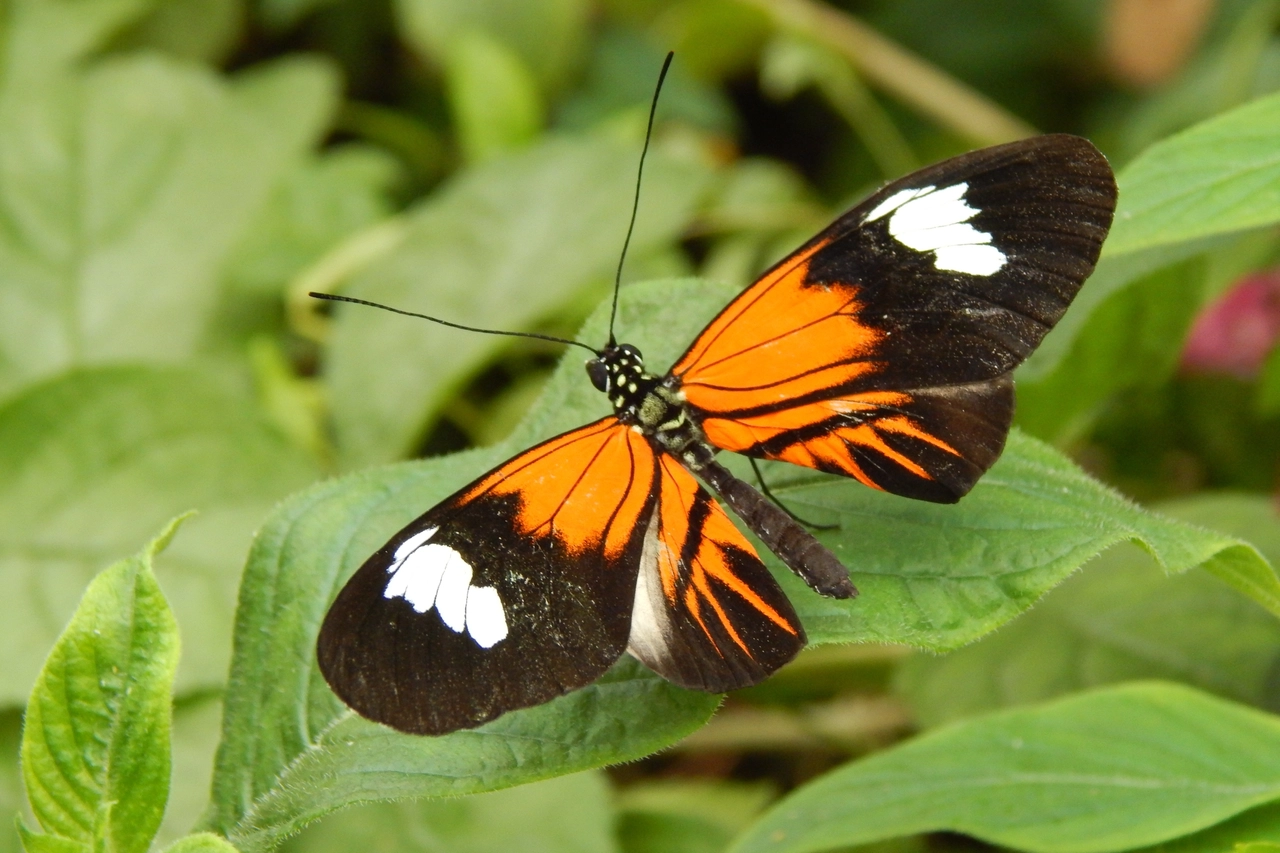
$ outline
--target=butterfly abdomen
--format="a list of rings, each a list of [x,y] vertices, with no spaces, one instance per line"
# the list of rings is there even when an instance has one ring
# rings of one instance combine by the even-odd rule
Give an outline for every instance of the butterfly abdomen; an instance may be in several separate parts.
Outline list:
[[[753,531],[769,549],[812,588],[821,594],[840,599],[856,597],[857,590],[849,579],[849,572],[837,558],[797,521],[751,486],[733,475],[719,463],[712,460],[697,472]]]

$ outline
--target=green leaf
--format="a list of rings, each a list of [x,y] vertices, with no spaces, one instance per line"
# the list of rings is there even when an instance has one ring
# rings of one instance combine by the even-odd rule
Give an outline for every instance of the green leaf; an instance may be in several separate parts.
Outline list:
[[[500,41],[517,54],[535,76],[545,93],[553,94],[568,82],[576,70],[586,43],[588,22],[592,7],[588,0],[546,0],[536,3],[511,3],[504,0],[396,0],[396,9],[405,38],[424,57],[440,65],[447,64],[449,54],[456,43],[468,33],[481,32]]]
[[[136,556],[113,565],[94,579],[46,661],[30,697],[25,717],[21,753],[23,776],[31,809],[47,834],[95,849],[145,853],[160,824],[169,790],[171,689],[179,655],[178,627],[152,572],[152,562],[176,531],[181,518],[174,521]]]
[[[197,348],[218,296],[218,274],[248,222],[280,178],[322,131],[335,97],[336,79],[328,66],[313,60],[289,60],[262,67],[227,84],[212,73],[151,55],[103,62],[84,75],[53,77],[0,97],[0,197],[11,223],[0,235],[0,396],[13,393],[23,385],[73,366],[125,360],[173,360],[189,356]]]
[[[751,785],[722,781],[665,781],[659,780],[630,785],[619,792],[619,835],[624,853],[721,853],[735,836],[749,825],[774,795],[769,785]]]
[[[1071,306],[1060,322],[1049,332],[1042,343],[1017,370],[1017,381],[1042,381],[1056,370],[1062,369],[1064,361],[1071,357],[1073,345],[1088,329],[1099,309],[1112,300],[1134,281],[1157,278],[1162,270],[1171,270],[1199,255],[1220,251],[1230,252],[1233,248],[1234,238],[1217,236],[1115,256],[1104,256],[1073,301]]]
[[[1280,94],[1272,94],[1238,107],[1152,145],[1118,174],[1120,194],[1115,222],[1104,248],[1104,255],[1112,256],[1280,222],[1280,161],[1273,142],[1280,130]]]
[[[20,814],[25,808],[26,799],[23,792],[19,761],[21,738],[21,710],[17,708],[0,711],[0,815],[9,816]],[[16,853],[21,849],[19,835],[0,827],[0,853]],[[21,832],[21,818],[18,823]]]
[[[236,848],[225,839],[213,833],[197,833],[180,839],[166,849],[164,853],[237,853]]]
[[[607,776],[598,771],[571,775],[494,792],[444,800],[371,804],[333,814],[286,842],[283,853],[339,853],[362,848],[382,851],[415,850],[431,853],[613,853],[617,848],[613,836],[613,809]]]
[[[1233,848],[1235,853],[1280,853],[1280,843],[1267,841],[1249,841],[1251,842],[1239,843]]]
[[[935,650],[953,649],[989,632],[1031,606],[1044,593],[1102,551],[1125,540],[1139,543],[1171,574],[1197,566],[1257,584],[1253,597],[1273,612],[1280,613],[1280,584],[1270,566],[1251,546],[1233,537],[1192,527],[1138,507],[1090,477],[1055,450],[1014,431],[1002,458],[962,502],[954,507],[924,504],[856,488],[841,481],[806,473],[793,475],[774,466],[775,492],[798,513],[821,523],[840,522],[842,530],[817,534],[849,567],[861,594],[857,600],[841,602],[813,595],[789,572],[779,577],[807,627],[811,642],[899,642]]]
[[[391,191],[401,173],[395,160],[378,148],[349,143],[319,155],[301,158],[281,181],[240,242],[235,246],[222,273],[223,285],[216,313],[205,333],[205,349],[240,357],[247,340],[259,334],[280,335],[284,326],[281,297],[294,279],[338,247],[345,239],[389,217],[393,210]]]
[[[359,144],[348,144],[300,159],[283,178],[233,254],[225,277],[237,297],[270,295],[277,300],[288,282],[341,240],[388,217],[393,210],[390,192],[399,177],[397,162],[379,148]]]
[[[689,815],[655,812],[634,812],[622,814],[619,823],[619,832],[624,853],[722,853],[734,836],[712,823]]]
[[[530,144],[541,130],[544,110],[536,83],[518,56],[500,42],[478,31],[463,33],[449,51],[446,72],[449,101],[460,148],[467,163],[479,163]]]
[[[38,83],[64,70],[103,46],[113,34],[159,5],[160,0],[96,0],[89,2],[74,0],[17,0],[6,7],[3,37],[1,90],[15,90]]]
[[[1062,445],[1086,431],[1100,410],[1121,390],[1154,387],[1168,380],[1177,364],[1185,337],[1204,300],[1206,268],[1204,258],[1194,257],[1145,275],[1116,291],[1093,311],[1055,371],[1030,382],[1019,373],[1017,425],[1039,438]]]
[[[22,849],[28,853],[92,853],[92,848],[84,844],[67,839],[35,832],[29,829],[19,820],[17,827]]]
[[[223,64],[244,38],[247,0],[164,0],[145,16],[120,33],[111,46],[115,51],[161,51],[178,58],[215,65]]]
[[[224,833],[243,851],[265,850],[324,813],[358,802],[477,793],[638,758],[675,742],[704,723],[719,702],[718,697],[679,689],[627,659],[595,685],[536,708],[511,713],[479,729],[433,738],[404,735],[358,718],[332,695],[314,665],[314,640],[329,600],[352,571],[396,529],[500,457],[490,450],[375,470],[319,485],[285,502],[266,523],[252,548],[242,584],[233,662],[215,776],[213,801],[203,827]]]
[[[1274,717],[1173,684],[1149,682],[1089,692],[1035,708],[1007,711],[944,728],[841,768],[802,787],[779,803],[734,846],[735,853],[797,853],[854,845],[921,832],[946,830],[966,833],[993,844],[1038,853],[1103,853],[1158,843],[1203,829],[1280,796],[1280,722]]]
[[[220,685],[226,671],[236,593],[236,567],[242,563],[252,532],[276,500],[319,476],[314,463],[264,424],[247,397],[209,374],[187,368],[114,367],[76,371],[33,387],[0,407],[0,597],[9,608],[0,623],[0,703],[19,705],[95,568],[130,550],[173,514],[194,508],[201,511],[159,563],[168,593],[189,642],[177,679],[180,690]]]
[[[1163,576],[1140,549],[1125,546],[1106,553],[1010,625],[972,645],[944,656],[914,655],[899,670],[899,685],[920,723],[929,727],[997,708],[1045,700],[1085,688],[1134,679],[1159,678],[1179,681],[1255,706],[1275,703],[1273,672],[1280,645],[1280,620],[1199,569],[1171,579]],[[1219,529],[1252,541],[1272,560],[1280,559],[1280,520],[1267,497],[1214,495],[1164,504],[1159,510],[1186,522]]]
[[[639,148],[609,138],[557,139],[471,170],[408,215],[408,229],[399,248],[365,270],[348,290],[353,295],[467,324],[506,330],[525,328],[563,306],[592,283],[604,283],[616,266],[628,220]],[[426,422],[450,393],[505,341],[501,338],[440,328],[391,314],[353,306],[339,306],[326,361],[339,454],[349,468],[406,456],[416,447]],[[674,240],[687,223],[710,177],[705,167],[672,158],[655,149],[646,164],[644,201],[631,247],[633,258]]]
[[[1136,849],[1132,853],[1234,853],[1235,846],[1246,841],[1268,841],[1280,843],[1280,805],[1274,803],[1255,808],[1203,830],[1175,839],[1155,845]]]
[[[647,33],[626,27],[602,27],[592,42],[590,58],[578,84],[555,108],[555,121],[558,128],[578,130],[604,126],[616,120],[642,122],[652,99],[657,74],[663,63],[666,49],[675,48],[679,56],[671,66],[663,87],[660,112],[663,119],[704,129],[715,134],[734,135],[739,120],[727,95],[703,76],[694,72],[692,63],[686,61],[686,54],[664,37],[661,42],[649,38]],[[678,26],[679,8],[671,6],[663,16],[664,23],[673,22]],[[717,35],[717,47],[725,44],[722,33]]]

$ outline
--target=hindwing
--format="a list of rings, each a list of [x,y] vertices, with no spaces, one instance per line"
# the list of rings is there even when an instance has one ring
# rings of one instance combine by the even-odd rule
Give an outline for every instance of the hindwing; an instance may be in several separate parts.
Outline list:
[[[658,458],[658,502],[651,508],[634,602],[629,651],[653,670],[680,686],[718,692],[755,685],[795,656],[807,641],[795,610],[752,546],[709,493],[674,458],[664,455]]]

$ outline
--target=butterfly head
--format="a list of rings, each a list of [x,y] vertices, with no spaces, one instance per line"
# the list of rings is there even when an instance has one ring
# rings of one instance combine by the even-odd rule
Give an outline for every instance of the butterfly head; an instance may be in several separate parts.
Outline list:
[[[586,363],[586,370],[594,388],[608,395],[615,410],[620,413],[637,408],[656,382],[656,378],[645,372],[642,354],[631,344],[609,345]]]

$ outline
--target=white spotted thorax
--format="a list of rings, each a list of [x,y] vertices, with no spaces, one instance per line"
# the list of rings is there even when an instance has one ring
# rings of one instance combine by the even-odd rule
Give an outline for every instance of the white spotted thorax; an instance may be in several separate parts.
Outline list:
[[[678,380],[668,375],[665,379],[646,372],[641,354],[635,346],[628,344],[615,345],[611,344],[586,364],[587,372],[596,389],[607,394],[617,418],[637,432],[650,436],[666,451],[678,457],[692,470],[697,471],[714,457],[714,452],[706,443],[705,435],[690,416]]]
[[[922,252],[934,252],[936,269],[989,277],[1004,267],[1008,259],[1005,254],[992,244],[992,235],[974,227],[968,222],[981,211],[966,203],[964,197],[969,188],[968,183],[963,182],[939,189],[934,186],[901,190],[883,201],[869,212],[865,221],[870,223],[889,215],[888,228],[890,235],[909,248]]]
[[[471,585],[473,569],[458,552],[448,546],[428,542],[439,528],[431,527],[418,533],[406,540],[396,549],[393,561],[386,571],[390,576],[384,591],[384,599],[403,597],[417,613],[425,613],[434,607],[445,625],[456,633],[466,632],[482,648],[489,649],[507,637],[508,631],[503,604],[495,587]]]

